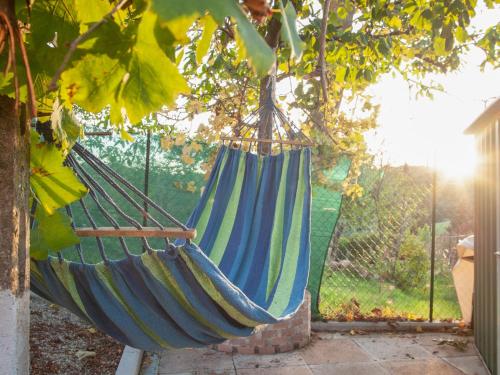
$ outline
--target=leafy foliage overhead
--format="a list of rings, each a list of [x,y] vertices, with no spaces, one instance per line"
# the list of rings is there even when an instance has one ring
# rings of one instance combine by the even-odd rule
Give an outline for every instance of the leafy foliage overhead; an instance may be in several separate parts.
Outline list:
[[[51,103],[57,96],[68,109],[75,104],[91,112],[98,112],[109,107],[111,123],[118,125],[126,123],[137,124],[147,115],[174,103],[179,94],[188,94],[190,90],[186,80],[178,66],[177,52],[184,45],[191,42],[193,34],[203,29],[203,37],[197,45],[197,56],[199,63],[208,50],[213,36],[219,27],[231,27],[233,35],[238,41],[239,59],[246,58],[254,72],[261,76],[269,72],[275,61],[274,53],[265,41],[240,3],[236,0],[221,1],[215,0],[194,0],[179,1],[169,0],[111,1],[103,0],[48,0],[32,2],[29,11],[25,3],[16,9],[19,20],[30,32],[26,34],[26,48],[30,63],[29,68],[35,82],[35,87],[40,109],[45,106],[46,111],[50,112]],[[289,23],[287,38],[296,54],[300,55],[301,44],[295,26]],[[0,93],[15,96],[14,75],[7,75],[0,89]],[[24,67],[19,63],[17,71],[24,102],[28,91],[29,79],[23,75]],[[290,1],[283,10],[285,20],[293,21],[294,11]],[[9,56],[2,54],[4,60]]]

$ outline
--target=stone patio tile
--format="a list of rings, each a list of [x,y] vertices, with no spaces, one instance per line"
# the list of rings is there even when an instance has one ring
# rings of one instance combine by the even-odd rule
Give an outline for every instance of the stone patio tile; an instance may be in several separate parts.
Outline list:
[[[486,368],[481,360],[478,356],[466,356],[462,357],[455,357],[443,358],[443,359],[459,369],[465,374],[470,375],[489,375],[489,371]]]
[[[306,366],[288,366],[286,367],[270,367],[264,368],[244,369],[238,370],[237,373],[239,375],[311,375],[313,374],[310,369]]]
[[[349,338],[340,338],[336,339],[326,339],[316,340],[307,347],[300,351],[301,355],[308,365],[315,365],[332,363],[353,362],[367,362],[375,360],[371,356],[361,349],[354,341]]]
[[[383,336],[379,337],[354,338],[352,339],[357,343],[368,353],[377,359],[383,361],[388,360],[429,359],[433,357],[432,354],[419,345],[414,339],[395,337],[386,337]]]
[[[374,362],[370,363],[339,363],[333,364],[311,365],[309,367],[314,375],[333,375],[331,374],[340,375],[386,375],[389,373],[379,364]]]
[[[474,337],[463,337],[455,335],[449,334],[422,334],[416,336],[415,340],[422,346],[427,350],[433,354],[439,357],[455,357],[474,356],[478,355],[477,351],[474,345]],[[441,340],[467,340],[468,343],[464,351],[462,351],[451,345],[445,344],[439,344]]]
[[[450,365],[444,361],[436,358],[431,359],[396,361],[379,362],[390,374],[399,375],[450,375],[464,375],[461,371]]]
[[[231,355],[219,352],[209,349],[179,349],[177,350],[167,350],[161,354],[161,360],[159,370],[159,374],[175,374],[184,373],[207,374],[234,374],[234,367]]]
[[[302,357],[298,352],[288,352],[290,353],[285,353],[269,355],[248,355],[234,354],[233,361],[238,373],[240,373],[240,369],[258,369],[267,368],[290,367],[306,366],[306,363]]]

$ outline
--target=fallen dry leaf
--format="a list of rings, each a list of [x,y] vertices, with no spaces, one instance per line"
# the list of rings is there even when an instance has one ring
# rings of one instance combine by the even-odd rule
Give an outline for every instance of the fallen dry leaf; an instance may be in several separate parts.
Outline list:
[[[437,341],[437,345],[447,345],[455,347],[458,351],[465,351],[469,343],[469,339],[452,339],[443,338],[439,339],[433,339],[433,341]]]
[[[272,10],[267,0],[244,0],[244,5],[250,13],[253,19],[259,23],[262,23],[268,17],[272,16]]]
[[[81,360],[82,360],[88,357],[94,357],[96,354],[97,353],[93,351],[79,350],[75,353],[75,354],[78,359]]]

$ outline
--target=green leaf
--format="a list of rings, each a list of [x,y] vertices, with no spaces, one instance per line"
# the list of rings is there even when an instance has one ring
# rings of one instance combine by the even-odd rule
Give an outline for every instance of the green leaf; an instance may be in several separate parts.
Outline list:
[[[197,15],[192,16],[182,16],[172,20],[166,21],[164,24],[169,30],[173,36],[176,41],[181,44],[185,44],[189,42],[189,38],[187,34],[190,28],[196,20]]]
[[[390,54],[390,46],[387,41],[386,39],[380,39],[376,45],[377,49],[382,55],[387,56]]]
[[[175,57],[175,64],[178,65],[181,63],[184,56],[184,48],[182,48],[178,50]]]
[[[208,12],[219,25],[225,22],[226,17],[231,17],[236,21],[237,27],[237,31],[245,48],[245,54],[250,64],[260,76],[267,74],[274,64],[274,53],[249,20],[239,4],[236,0],[206,0],[202,1],[194,0],[185,0],[181,2],[177,0],[152,0],[152,8],[158,15],[162,21],[168,24],[202,16]],[[185,34],[186,28],[181,28]]]
[[[36,227],[31,231],[30,238],[30,256],[38,260],[42,260],[47,258],[49,252],[56,252],[64,249],[79,243],[80,241],[72,229],[70,218],[59,211],[55,211],[52,215],[47,215],[43,209],[38,209],[36,213]]]
[[[81,183],[73,172],[72,169],[63,165],[64,159],[62,152],[54,145],[43,143],[39,143],[39,136],[33,129],[31,132],[30,157],[30,183],[32,189],[44,210],[49,214],[53,214],[56,209],[63,207],[83,197],[87,192],[86,187]]]
[[[128,142],[133,142],[134,140],[134,139],[125,129],[121,128],[120,130],[120,134],[122,139]]]
[[[108,106],[112,107],[110,111],[111,121],[116,124],[123,123],[125,114],[133,124],[140,122],[144,117],[174,102],[178,94],[189,92],[187,84],[172,61],[165,54],[159,45],[155,35],[155,29],[157,18],[152,12],[146,12],[143,16],[138,27],[135,41],[129,48],[127,53],[116,54],[116,58],[105,54],[87,55],[71,68],[62,74],[62,97],[70,103],[79,105],[86,110],[93,112],[98,112]]]
[[[460,26],[458,26],[455,31],[455,36],[458,42],[462,43],[466,42],[466,41],[468,37],[467,31],[462,27]]]
[[[344,82],[347,72],[347,67],[345,66],[338,66],[335,71],[335,81],[339,83],[340,83]]]
[[[285,7],[283,6],[283,2],[281,1],[279,2],[282,16],[282,22],[281,35],[284,40],[288,43],[291,49],[292,54],[291,55],[297,59],[301,57],[303,51],[304,45],[303,41],[300,38],[296,26],[296,21],[297,15],[291,1],[288,1]]]
[[[112,10],[113,6],[108,0],[74,0],[75,2],[74,6],[76,11],[78,15],[78,19],[86,26],[91,23],[94,23],[99,21],[107,14]],[[84,27],[85,30],[89,27]]]
[[[157,18],[152,12],[146,12],[143,17],[138,29],[137,40],[128,69],[128,78],[124,83],[123,90],[121,94],[123,103],[130,121],[134,124],[139,122],[144,117],[152,112],[160,110],[162,106],[172,104],[180,93],[189,93],[189,87],[173,62],[166,57],[154,36],[154,29]]]
[[[348,11],[343,7],[338,7],[337,12],[337,16],[341,19],[346,19],[348,15]]]
[[[82,129],[76,118],[73,114],[70,109],[64,107],[60,104],[58,99],[56,99],[53,108],[50,125],[56,140],[56,141],[64,151],[72,147],[77,140],[82,134]]]
[[[274,53],[271,49],[242,12],[238,5],[234,5],[239,8],[234,17],[237,19],[238,25],[237,29],[245,47],[245,54],[250,64],[258,75],[261,76],[268,74],[275,62],[275,57]]]
[[[101,111],[105,106],[111,105],[112,109],[116,107],[121,108],[119,97],[117,93],[127,73],[126,68],[118,59],[111,58],[106,55],[102,54],[100,55],[88,55],[83,58],[75,65],[63,73],[61,77],[61,86],[62,90],[61,95],[65,100],[71,104],[78,104],[88,111],[96,113]]]
[[[430,31],[432,28],[432,24],[429,19],[431,19],[432,13],[429,9],[425,9],[424,11],[420,12],[415,12],[410,20],[410,24],[418,29]]]
[[[371,70],[367,69],[365,69],[363,73],[363,75],[366,81],[371,82],[373,79],[373,74]]]
[[[76,10],[72,1],[65,0],[61,0],[58,6],[50,1],[34,1],[30,16],[30,30],[36,32],[31,32],[26,34],[27,47],[28,51],[31,71],[34,76],[38,74],[46,74],[49,76],[53,76],[56,70],[60,65],[68,49],[68,45],[79,35],[79,24],[77,20]]]
[[[6,74],[0,73],[0,93],[6,95],[13,97],[15,96],[14,89],[13,80],[14,74],[11,72],[7,72]]]
[[[445,55],[446,53],[446,39],[441,37],[435,37],[433,44],[434,51],[435,51],[437,55]]]
[[[400,29],[402,26],[402,22],[400,18],[394,15],[395,16],[392,16],[388,22],[388,25],[396,29]]]
[[[196,46],[196,60],[199,65],[208,51],[213,34],[217,28],[217,24],[210,15],[206,15],[199,20],[200,25],[203,29],[202,35],[198,42]]]

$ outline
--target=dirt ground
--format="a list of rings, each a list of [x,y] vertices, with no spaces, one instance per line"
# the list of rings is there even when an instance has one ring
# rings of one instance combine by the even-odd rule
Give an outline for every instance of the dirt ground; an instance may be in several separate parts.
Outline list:
[[[36,295],[32,294],[31,299],[30,361],[30,375],[50,375],[54,374],[77,375],[114,374],[119,362],[123,346],[108,336],[100,332],[63,308],[49,303]]]

